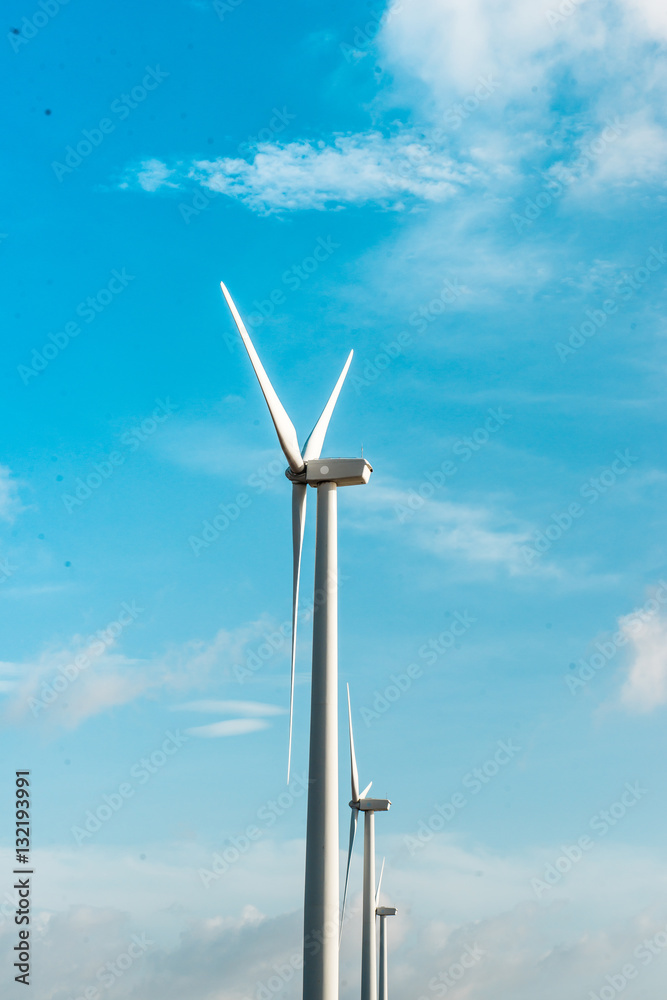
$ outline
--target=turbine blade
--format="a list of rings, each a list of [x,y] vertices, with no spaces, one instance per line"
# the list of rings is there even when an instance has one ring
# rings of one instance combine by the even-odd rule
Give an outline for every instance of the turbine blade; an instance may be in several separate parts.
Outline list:
[[[342,936],[342,930],[344,918],[350,866],[359,815],[357,808],[352,810],[348,851],[346,873],[344,887],[344,891],[341,914],[340,931],[339,943]]]
[[[352,359],[354,351],[350,351],[346,363],[326,405],[305,444],[302,452],[304,461],[312,459],[319,459],[330,420]]]
[[[294,483],[292,495],[292,529],[293,551],[293,594],[291,664],[289,722],[289,734],[287,780],[289,784],[290,774],[293,721],[293,700],[294,694],[298,609],[301,558],[303,545],[306,511],[307,489],[306,484]]]
[[[351,769],[351,789],[352,793],[351,797],[353,802],[357,802],[360,798],[359,791],[359,782],[355,751],[354,745],[349,684],[347,686],[349,730]]]
[[[386,858],[383,858],[381,869],[376,892],[375,901],[376,909],[379,904],[381,885],[385,863]]]
[[[266,373],[238,311],[225,284],[221,282],[221,288],[246,349],[266,401],[282,448],[291,470],[296,474],[301,473],[305,467],[298,444],[297,434],[293,424],[278,397]]]
[[[359,798],[364,799],[372,786],[372,780],[360,794]]]

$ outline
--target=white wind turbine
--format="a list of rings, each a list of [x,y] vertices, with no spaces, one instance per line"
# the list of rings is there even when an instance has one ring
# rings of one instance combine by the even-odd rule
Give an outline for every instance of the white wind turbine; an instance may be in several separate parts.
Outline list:
[[[376,905],[375,913],[380,919],[379,946],[379,967],[378,1000],[388,1000],[388,958],[386,917],[396,915],[397,911],[396,907],[387,907],[379,905],[381,883],[384,866],[384,858],[378,884],[375,901]]]
[[[362,937],[361,1000],[377,1000],[377,968],[375,874],[375,830],[374,817],[376,811],[388,811],[391,805],[390,800],[366,798],[372,782],[360,793],[359,782],[354,744],[349,684],[347,690],[351,770],[351,789],[352,797],[349,804],[352,810],[344,892],[341,919],[341,928],[345,908],[351,859],[360,811],[364,812],[363,900]]]
[[[286,474],[293,484],[292,505],[293,571],[292,642],[289,725],[288,780],[291,757],[296,640],[300,570],[305,522],[307,486],[317,487],[317,506],[310,735],[304,910],[303,1000],[338,1000],[339,841],[338,836],[338,727],[337,572],[337,487],[367,483],[373,468],[363,459],[320,459],[326,431],[352,358],[351,352],[327,403],[301,451],[295,428],[274,390],[227,288],[221,281],[221,288],[246,349],[268,406],[288,467]]]

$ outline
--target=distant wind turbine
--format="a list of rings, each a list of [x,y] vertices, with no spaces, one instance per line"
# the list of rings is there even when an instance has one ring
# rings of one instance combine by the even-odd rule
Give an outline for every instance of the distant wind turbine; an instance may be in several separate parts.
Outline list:
[[[377,907],[375,911],[380,920],[379,945],[379,979],[378,1000],[388,1000],[388,977],[387,938],[386,917],[396,915],[397,911],[396,907],[387,907],[379,905],[381,884],[384,867],[384,858],[382,868],[378,884],[375,902]]]
[[[373,468],[362,459],[320,459],[327,429],[352,358],[351,351],[329,399],[301,451],[293,423],[278,398],[226,286],[221,282],[222,291],[244,344],[270,412],[288,467],[286,475],[293,485],[292,502],[293,572],[291,675],[289,721],[288,776],[290,770],[299,585],[308,485],[317,488],[317,507],[310,736],[304,912],[303,1000],[338,1000],[339,959],[338,946],[339,887],[338,790],[338,745],[337,496],[337,486],[367,484]]]
[[[341,926],[344,915],[351,861],[360,810],[364,813],[363,903],[362,936],[361,1000],[377,1000],[377,970],[375,876],[375,830],[374,817],[376,811],[388,811],[391,805],[390,800],[366,798],[372,782],[360,793],[359,788],[359,780],[354,743],[349,685],[347,690],[351,771],[351,787],[352,797],[349,804],[352,811],[344,892],[341,919]]]

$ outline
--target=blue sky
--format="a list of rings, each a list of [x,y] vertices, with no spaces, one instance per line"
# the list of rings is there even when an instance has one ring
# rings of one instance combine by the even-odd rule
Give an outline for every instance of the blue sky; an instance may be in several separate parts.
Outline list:
[[[289,657],[283,626],[290,616],[290,492],[268,413],[219,291],[223,278],[238,303],[275,387],[305,441],[351,347],[356,354],[327,436],[325,455],[365,455],[375,469],[368,487],[340,490],[340,681],[351,685],[361,779],[394,803],[377,825],[387,904],[395,904],[393,990],[397,998],[438,997],[438,976],[475,942],[485,954],[456,990],[476,1000],[599,994],[626,960],[640,970],[627,995],[658,998],[662,957],[644,963],[633,951],[666,924],[663,773],[667,662],[664,447],[666,70],[667,16],[656,0],[575,3],[407,0],[392,6],[205,2],[97,8],[52,4],[9,8],[5,46],[10,79],[4,127],[18,153],[4,169],[8,191],[1,221],[5,319],[0,509],[3,801],[10,802],[14,769],[33,770],[39,999],[74,1000],[137,934],[154,942],[108,990],[127,998],[298,996],[298,977],[265,985],[298,948],[303,875],[309,687],[309,621],[299,633],[292,787],[285,789]],[[358,990],[358,938],[354,914],[341,952],[343,996]],[[261,837],[213,881],[202,875],[258,821]],[[588,834],[596,843],[545,889],[545,871]],[[312,593],[314,505],[311,497],[302,586],[304,611]],[[341,711],[341,843],[348,826],[346,729]],[[8,812],[2,835],[6,890],[11,888],[12,831]],[[91,833],[84,821],[108,801],[122,803]],[[2,953],[14,947],[13,926],[0,923]],[[596,818],[620,801],[604,834]],[[360,896],[360,867],[353,867],[352,904]]]

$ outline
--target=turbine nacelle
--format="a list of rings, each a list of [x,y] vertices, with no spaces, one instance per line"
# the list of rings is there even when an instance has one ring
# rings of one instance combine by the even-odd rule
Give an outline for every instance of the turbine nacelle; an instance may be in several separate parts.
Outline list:
[[[378,905],[379,901],[380,885],[378,885],[378,890],[376,896],[376,904],[375,915],[379,917],[380,931],[379,981],[378,982],[378,1000],[388,1000],[388,967],[387,944],[387,935],[386,918],[397,914],[397,908],[389,906],[382,906]]]
[[[388,811],[391,805],[391,800],[366,797],[373,783],[371,781],[364,789],[360,791],[359,779],[354,742],[349,684],[347,688],[348,714],[350,750],[351,788],[352,797],[349,803],[351,814],[350,831],[340,926],[342,935],[342,928],[345,910],[351,860],[360,812],[371,814],[363,821],[373,823],[373,813],[381,811]]]
[[[381,811],[388,811],[391,805],[391,801],[383,799],[361,798],[356,801],[350,801],[349,805],[352,809],[356,809],[360,811],[374,812]]]
[[[371,465],[363,458],[355,459],[334,458],[305,461],[303,472],[295,473],[289,466],[284,475],[293,483],[304,483],[314,487],[324,482],[334,482],[338,486],[363,485],[367,484],[373,471]]]

